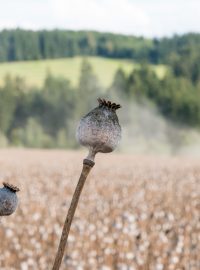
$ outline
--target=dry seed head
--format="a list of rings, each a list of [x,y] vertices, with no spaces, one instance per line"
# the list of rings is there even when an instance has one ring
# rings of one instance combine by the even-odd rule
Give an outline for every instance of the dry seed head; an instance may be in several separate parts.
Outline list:
[[[0,216],[5,216],[10,215],[16,210],[18,203],[18,199],[16,193],[17,192],[19,191],[19,188],[8,183],[3,183],[4,187],[2,188],[0,188]]]
[[[5,187],[12,191],[13,192],[18,192],[21,190],[19,188],[11,184],[4,182],[3,183],[4,187]]]
[[[116,112],[121,106],[118,104],[98,98],[99,106],[95,108],[82,118],[77,129],[76,137],[80,144],[89,148],[89,154],[87,158],[93,161],[96,153],[98,152],[107,153],[111,152],[115,149],[119,142],[121,138],[121,129]]]

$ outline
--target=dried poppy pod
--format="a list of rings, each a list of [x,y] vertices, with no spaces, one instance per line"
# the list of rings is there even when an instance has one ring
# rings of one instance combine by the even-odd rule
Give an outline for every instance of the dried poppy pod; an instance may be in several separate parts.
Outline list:
[[[2,188],[0,188],[0,216],[6,216],[10,215],[16,210],[18,203],[18,199],[16,193],[17,192],[20,190],[16,187],[7,183],[3,183],[4,187]]]
[[[92,110],[87,115],[82,118],[77,129],[76,137],[80,144],[89,148],[89,154],[87,158],[89,160],[94,161],[94,158],[97,152],[107,153],[111,152],[115,149],[119,142],[121,138],[121,129],[116,112],[121,106],[118,104],[112,103],[103,99],[98,99],[99,106]]]
[[[107,153],[111,152],[115,149],[118,144],[121,137],[121,128],[119,124],[117,115],[116,114],[116,110],[122,106],[100,99],[98,99],[99,103],[99,106],[91,111],[86,116],[82,118],[77,129],[76,137],[81,144],[89,148],[89,153],[86,159],[83,160],[83,166],[81,174],[72,198],[72,200],[65,220],[61,237],[58,249],[56,255],[52,270],[59,270],[60,268],[66,245],[71,225],[80,196],[82,190],[87,177],[90,171],[94,165],[94,159],[97,152]]]

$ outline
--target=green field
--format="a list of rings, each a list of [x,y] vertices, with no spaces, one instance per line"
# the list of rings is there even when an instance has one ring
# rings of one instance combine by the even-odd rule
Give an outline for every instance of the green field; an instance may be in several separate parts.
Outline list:
[[[18,62],[4,63],[0,64],[0,85],[2,85],[5,75],[9,74],[12,76],[19,76],[25,78],[27,85],[32,86],[41,86],[47,73],[50,72],[55,76],[61,76],[66,78],[71,81],[72,85],[76,86],[79,80],[80,74],[80,69],[83,57],[76,57],[72,58],[49,60],[28,61]],[[87,57],[87,59],[91,64],[95,73],[103,87],[107,87],[111,85],[113,78],[115,73],[118,68],[122,68],[127,74],[131,72],[134,68],[139,68],[140,65],[131,61],[118,59],[112,59],[97,57]],[[159,66],[152,66],[152,67],[156,72],[159,77],[163,77],[166,71],[166,67],[161,65]]]

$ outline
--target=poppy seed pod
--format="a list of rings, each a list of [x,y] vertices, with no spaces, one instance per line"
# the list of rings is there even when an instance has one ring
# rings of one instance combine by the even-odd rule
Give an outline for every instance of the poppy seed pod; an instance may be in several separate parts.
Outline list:
[[[6,216],[10,215],[16,210],[18,203],[18,199],[16,193],[17,192],[20,190],[16,187],[7,183],[3,183],[4,187],[2,188],[0,188],[0,216]]]
[[[99,106],[95,108],[82,118],[77,129],[76,137],[80,144],[89,148],[89,154],[87,158],[89,160],[94,161],[94,158],[97,152],[107,153],[111,152],[115,149],[119,142],[121,138],[121,129],[116,112],[121,106],[118,104],[112,103],[103,99],[98,99]]]
[[[117,115],[116,114],[116,110],[122,106],[98,98],[99,106],[94,109],[82,118],[77,129],[76,136],[78,141],[84,146],[89,147],[89,153],[86,159],[83,160],[83,166],[81,174],[73,195],[71,203],[65,220],[58,248],[54,262],[52,270],[59,270],[61,265],[62,260],[67,242],[70,229],[72,222],[78,203],[81,193],[88,175],[90,171],[95,164],[94,159],[97,152],[107,153],[111,152],[115,149],[118,144],[121,137],[121,128],[119,124]]]

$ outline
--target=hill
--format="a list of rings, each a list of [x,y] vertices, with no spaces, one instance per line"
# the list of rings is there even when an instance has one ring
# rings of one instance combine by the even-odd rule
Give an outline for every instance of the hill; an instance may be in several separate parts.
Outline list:
[[[61,76],[66,78],[71,81],[72,85],[76,86],[79,80],[80,74],[80,69],[83,58],[84,57],[78,56],[76,57],[59,59],[27,61],[0,63],[0,85],[2,85],[4,77],[8,74],[12,76],[19,76],[24,78],[29,86],[36,86],[40,87],[42,85],[47,73],[51,73],[55,76]],[[111,84],[115,73],[118,68],[122,68],[128,75],[133,69],[138,69],[141,65],[131,61],[120,59],[114,59],[99,57],[87,57],[93,68],[95,74],[99,80],[102,86],[107,87]],[[155,70],[156,74],[160,77],[164,75],[166,68],[164,65],[151,65],[152,69]]]

